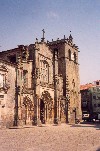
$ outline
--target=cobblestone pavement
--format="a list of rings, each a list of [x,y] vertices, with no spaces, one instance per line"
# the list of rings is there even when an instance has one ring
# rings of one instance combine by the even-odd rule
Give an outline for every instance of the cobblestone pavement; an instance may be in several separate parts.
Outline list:
[[[9,129],[1,129],[0,132],[0,151],[100,151],[100,124],[84,124],[70,125],[62,124],[57,126],[53,125],[45,125],[41,127],[36,127],[34,126],[29,128]]]

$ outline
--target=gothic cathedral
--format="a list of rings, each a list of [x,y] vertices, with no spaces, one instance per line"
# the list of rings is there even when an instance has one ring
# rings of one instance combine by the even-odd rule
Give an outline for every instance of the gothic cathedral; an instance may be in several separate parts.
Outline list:
[[[78,53],[79,51],[77,46],[73,42],[73,37],[70,35],[67,39],[64,35],[64,39],[58,39],[55,41],[49,42],[48,40],[46,43],[44,36],[44,29],[43,32],[43,37],[39,43],[37,37],[35,43],[28,46],[20,45],[16,48],[9,50],[0,52],[0,120],[6,127],[24,125],[33,125],[46,124],[46,123],[50,124],[55,123],[55,124],[64,123],[75,123],[75,118],[81,118],[81,110],[80,89],[79,72]]]

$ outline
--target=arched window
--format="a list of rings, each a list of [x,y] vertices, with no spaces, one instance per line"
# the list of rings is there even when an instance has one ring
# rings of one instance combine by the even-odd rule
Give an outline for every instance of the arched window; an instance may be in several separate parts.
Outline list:
[[[76,53],[74,51],[74,61],[76,64]]]
[[[71,60],[71,50],[69,48],[68,53],[69,60]]]
[[[41,71],[40,69],[41,79],[40,77],[41,81],[48,83],[49,81],[49,66],[47,61],[46,60],[42,60],[39,62],[43,62],[40,64],[40,67]]]
[[[28,87],[28,71],[27,70],[23,70],[23,85],[26,87]]]
[[[56,47],[54,50],[53,56],[56,60],[58,57],[58,49]]]

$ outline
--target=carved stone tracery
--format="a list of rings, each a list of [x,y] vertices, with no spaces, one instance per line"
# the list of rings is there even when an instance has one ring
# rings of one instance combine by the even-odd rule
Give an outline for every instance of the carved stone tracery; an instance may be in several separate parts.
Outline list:
[[[34,109],[34,105],[30,98],[27,96],[25,98],[24,96],[23,102],[23,106],[24,104],[26,108],[27,106],[29,110],[33,110]]]
[[[43,91],[45,92],[42,92],[41,100],[42,98],[44,102],[45,103],[49,105],[53,103],[52,100],[53,100],[52,97],[51,97],[49,92],[47,91]]]
[[[42,92],[41,100],[44,102],[45,108],[45,114],[47,114],[47,119],[44,120],[50,120],[48,119],[52,118],[52,114],[53,104],[53,100],[49,92],[47,91],[43,91],[45,92]],[[47,111],[48,113],[49,114],[46,113]]]

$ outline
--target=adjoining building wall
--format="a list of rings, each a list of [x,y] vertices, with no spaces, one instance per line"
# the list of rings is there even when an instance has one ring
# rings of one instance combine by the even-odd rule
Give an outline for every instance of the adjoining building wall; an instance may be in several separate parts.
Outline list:
[[[100,114],[100,85],[98,83],[100,80],[96,81],[95,80],[94,84],[90,83],[91,84],[81,85],[81,91],[80,89],[81,94],[82,108],[82,114],[83,120],[87,120],[90,121],[88,120],[93,121],[91,120],[95,119],[97,120]],[[87,117],[84,116],[88,115],[87,116]]]
[[[6,63],[0,60],[0,77],[2,77],[0,83],[1,81],[0,92],[0,125],[1,127],[5,126],[3,127],[8,127],[13,126],[14,119],[14,115],[15,101],[15,84],[16,76],[15,67],[12,65]]]
[[[90,92],[92,95],[92,108],[94,113],[100,113],[100,86],[98,85],[96,86],[95,86],[91,88],[90,87]]]

